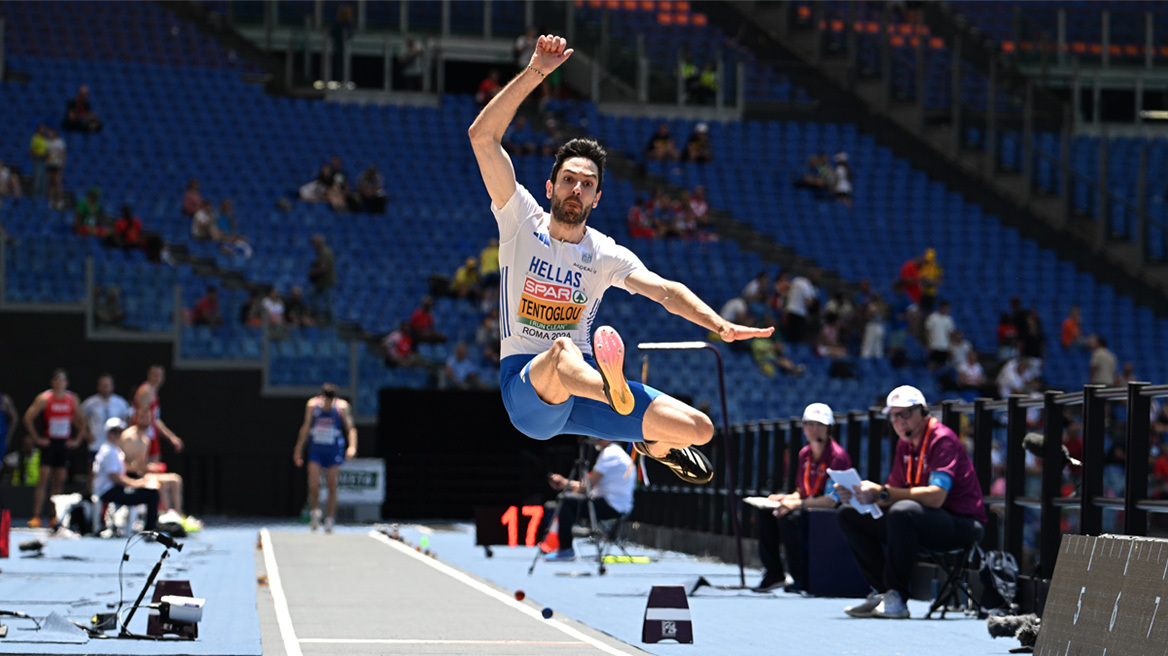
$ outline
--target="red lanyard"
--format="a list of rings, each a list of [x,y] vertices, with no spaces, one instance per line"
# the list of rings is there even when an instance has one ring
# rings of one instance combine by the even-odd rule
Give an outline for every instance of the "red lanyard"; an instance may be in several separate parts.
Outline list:
[[[921,477],[925,456],[925,452],[932,436],[934,424],[937,420],[934,417],[930,417],[927,424],[926,432],[922,439],[921,445],[916,462],[916,472],[913,476],[913,458],[911,452],[909,453],[905,476],[910,488],[921,485]]]
[[[814,487],[811,486],[810,479],[810,472],[815,464],[809,456],[804,472],[803,480],[804,484],[804,488],[808,497],[818,496],[821,492],[819,487],[824,483],[825,471],[823,467],[818,467]],[[825,449],[830,448],[825,443]]]

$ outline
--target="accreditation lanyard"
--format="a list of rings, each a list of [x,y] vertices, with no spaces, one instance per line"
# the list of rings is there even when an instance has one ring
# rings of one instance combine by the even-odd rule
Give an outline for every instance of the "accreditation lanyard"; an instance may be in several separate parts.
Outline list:
[[[808,497],[818,496],[821,492],[820,487],[823,483],[826,475],[824,467],[816,467],[816,463],[809,457],[804,472],[803,480],[805,489]],[[814,467],[816,470],[816,478],[813,488],[810,481],[810,473]],[[825,444],[825,452],[824,456],[826,456],[826,450],[830,447]]]
[[[917,456],[915,474],[913,470],[913,458],[910,450],[906,471],[906,481],[910,487],[915,487],[921,485],[921,480],[923,465],[925,458],[925,453],[933,434],[936,418],[930,416],[927,426],[925,434],[922,439],[921,446]]]

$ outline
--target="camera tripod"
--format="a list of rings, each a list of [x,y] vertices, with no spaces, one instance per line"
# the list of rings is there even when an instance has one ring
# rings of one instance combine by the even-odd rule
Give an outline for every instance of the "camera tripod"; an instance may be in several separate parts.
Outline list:
[[[588,535],[598,546],[597,558],[600,576],[605,573],[605,565],[604,561],[605,549],[599,547],[602,539],[606,539],[605,532],[597,520],[595,503],[593,498],[588,457],[588,450],[594,443],[594,439],[582,436],[577,438],[578,444],[578,453],[577,458],[568,477],[568,481],[577,480],[582,481],[583,494],[569,492],[569,484],[557,494],[555,510],[538,543],[542,543],[553,525],[558,525],[560,511],[564,503],[585,503],[587,508]],[[542,550],[538,548],[528,571],[529,576],[533,573],[536,566],[544,554]]]

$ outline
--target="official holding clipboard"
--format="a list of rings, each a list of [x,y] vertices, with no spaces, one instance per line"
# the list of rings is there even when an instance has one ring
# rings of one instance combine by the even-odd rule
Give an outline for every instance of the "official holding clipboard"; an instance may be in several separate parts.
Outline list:
[[[829,427],[834,424],[833,411],[824,403],[813,403],[807,406],[803,414],[802,430],[807,443],[798,454],[797,490],[789,494],[770,495],[767,500],[779,504],[760,504],[759,531],[759,555],[765,569],[762,581],[754,590],[758,592],[769,592],[785,585],[787,570],[791,575],[794,582],[786,586],[786,592],[800,592],[806,590],[803,562],[804,510],[810,508],[834,508],[838,502],[834,497],[825,496],[829,481],[827,469],[847,469],[851,467],[850,458],[842,446],[831,438]],[[780,554],[780,541],[786,552],[786,570]]]
[[[865,480],[855,489],[833,486],[842,503],[837,517],[850,549],[873,591],[863,603],[844,609],[849,616],[906,619],[910,614],[906,604],[913,569],[920,547],[943,551],[961,548],[979,541],[983,534],[986,517],[982,494],[969,456],[955,433],[929,414],[924,396],[917,388],[905,385],[894,389],[889,395],[883,412],[888,415],[893,429],[899,438],[888,479],[885,485]],[[886,510],[878,520],[847,505],[854,493],[860,503],[875,503]]]

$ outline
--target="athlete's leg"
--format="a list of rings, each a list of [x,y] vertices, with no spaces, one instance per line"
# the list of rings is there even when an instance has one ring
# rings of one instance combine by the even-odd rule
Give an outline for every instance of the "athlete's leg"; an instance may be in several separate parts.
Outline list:
[[[335,520],[337,504],[337,491],[340,466],[332,466],[327,469],[326,476],[326,480],[328,491],[326,515],[329,519]]]
[[[38,520],[42,513],[45,501],[45,495],[53,469],[46,465],[39,467],[39,475],[36,487],[34,493],[34,509],[33,518]],[[42,458],[47,453],[47,449],[42,451]]]
[[[714,428],[712,422],[705,414],[668,395],[661,395],[654,399],[649,406],[643,419],[642,427],[646,450],[653,456],[663,456],[668,454],[670,449],[705,444],[712,438]]]
[[[314,461],[309,460],[306,465],[308,481],[308,503],[311,511],[315,511],[319,509],[319,492],[320,470],[320,465]]]
[[[52,484],[50,497],[61,494],[63,490],[65,480],[67,476],[67,469],[64,467],[54,467],[52,470]]]
[[[571,396],[578,396],[606,403],[603,380],[599,372],[585,361],[582,352],[569,338],[563,337],[554,341],[550,349],[532,359],[528,366],[528,377],[539,398],[550,405],[564,403]]]

